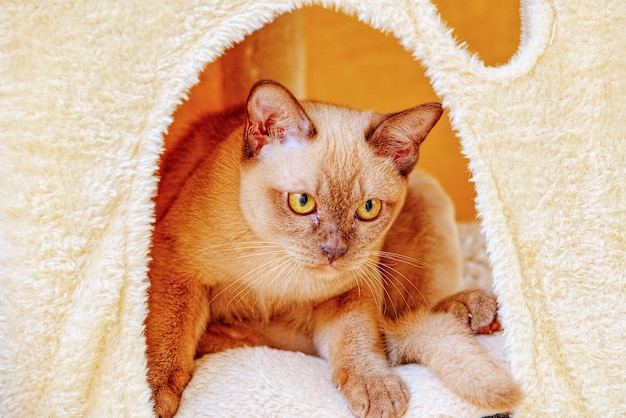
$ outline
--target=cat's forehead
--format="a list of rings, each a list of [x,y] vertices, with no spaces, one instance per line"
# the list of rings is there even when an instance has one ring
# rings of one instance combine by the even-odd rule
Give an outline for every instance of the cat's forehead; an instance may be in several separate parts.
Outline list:
[[[303,108],[315,127],[316,135],[312,140],[287,142],[268,146],[266,154],[253,165],[248,166],[245,170],[256,183],[272,184],[271,189],[286,192],[308,192],[319,198],[330,199],[339,203],[352,205],[366,196],[394,200],[403,182],[400,175],[390,159],[377,156],[366,138],[378,124],[382,116],[371,111],[361,111],[339,106],[315,102],[302,102]]]
[[[307,102],[304,106],[307,113],[315,126],[317,134],[311,145],[310,152],[318,158],[321,167],[325,168],[327,172],[343,172],[345,176],[358,176],[358,171],[369,167],[373,169],[385,165],[375,154],[373,149],[368,142],[368,137],[380,122],[382,116],[372,111],[362,111],[335,105],[313,102]]]
[[[374,194],[380,198],[386,198],[395,187],[388,187],[397,181],[398,173],[391,162],[377,156],[367,142],[367,137],[379,122],[380,115],[370,111],[361,111],[339,106],[313,102],[306,102],[302,105],[316,128],[316,137],[306,145],[285,151],[281,179],[282,187],[291,191],[302,190],[336,199],[341,195],[343,200],[362,199],[363,194]]]
[[[372,111],[361,111],[346,107],[330,104],[312,101],[307,101],[302,103],[307,114],[312,121],[316,128],[318,135],[322,137],[328,136],[335,137],[341,135],[343,139],[350,142],[360,140],[365,138],[377,124],[382,116]]]

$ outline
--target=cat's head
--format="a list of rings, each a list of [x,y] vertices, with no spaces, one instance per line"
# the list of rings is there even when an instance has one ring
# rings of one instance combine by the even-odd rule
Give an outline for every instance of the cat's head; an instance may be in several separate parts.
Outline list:
[[[442,113],[441,105],[430,103],[393,114],[380,114],[369,111],[364,112],[324,103],[296,100],[290,92],[275,82],[261,81],[252,88],[247,104],[247,124],[244,135],[240,205],[248,224],[262,240],[280,244],[296,268],[305,269],[323,279],[331,279],[346,271],[354,271],[363,267],[380,248],[383,238],[403,205],[407,187],[407,178],[418,160],[419,146]]]

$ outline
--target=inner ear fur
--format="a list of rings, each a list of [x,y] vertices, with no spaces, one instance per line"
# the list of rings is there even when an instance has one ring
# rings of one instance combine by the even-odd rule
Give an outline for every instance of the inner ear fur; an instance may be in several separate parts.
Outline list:
[[[253,157],[258,155],[263,146],[277,141],[282,142],[287,136],[306,141],[315,135],[315,127],[301,105],[291,92],[279,83],[269,80],[263,80],[256,83],[251,89],[247,102],[247,121],[244,136],[244,156]]]
[[[391,158],[402,176],[407,176],[412,171],[419,157],[419,147],[441,116],[443,112],[441,104],[437,103],[426,103],[400,112],[387,115],[383,119],[373,131],[367,139],[377,155]]]

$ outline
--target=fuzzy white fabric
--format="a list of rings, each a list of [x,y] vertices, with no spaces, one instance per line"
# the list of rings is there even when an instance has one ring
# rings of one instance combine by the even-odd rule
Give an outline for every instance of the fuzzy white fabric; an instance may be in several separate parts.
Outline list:
[[[309,3],[303,0],[180,0],[36,2],[4,0],[1,5],[0,44],[0,410],[3,416],[150,416],[151,410],[146,380],[142,322],[146,312],[146,271],[158,158],[173,111],[204,67],[231,45],[280,14]],[[518,54],[504,67],[489,68],[457,46],[429,0],[321,0],[313,2],[354,14],[372,26],[392,34],[424,64],[457,129],[476,184],[478,208],[490,253],[513,372],[520,381],[527,398],[515,413],[521,416],[626,416],[626,276],[626,117],[623,104],[626,91],[626,2],[620,0],[521,0],[523,35]],[[299,358],[288,355],[285,364]]]
[[[262,347],[231,350],[206,357],[197,361],[197,368],[194,376],[183,394],[176,418],[217,417],[235,417],[252,416],[281,418],[304,417],[324,417],[347,418],[354,417],[341,393],[332,383],[330,370],[325,360],[300,353],[280,351]],[[404,365],[395,367],[396,372],[406,383],[410,393],[410,401],[406,417],[454,417],[477,418],[492,414],[499,411],[480,409],[465,402],[442,385],[425,367],[416,365]],[[495,361],[503,367],[509,368],[504,353],[504,335],[477,337]]]

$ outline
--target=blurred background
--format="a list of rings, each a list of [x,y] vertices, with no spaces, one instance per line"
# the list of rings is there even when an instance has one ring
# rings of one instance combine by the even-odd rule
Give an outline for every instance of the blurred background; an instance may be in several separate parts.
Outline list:
[[[166,147],[171,147],[192,122],[207,111],[217,111],[244,102],[251,86],[260,79],[273,79],[285,85],[299,98],[309,98],[346,105],[359,109],[371,109],[381,112],[399,111],[428,101],[440,101],[433,91],[422,65],[390,35],[386,35],[354,18],[338,12],[316,6],[305,8],[282,16],[225,52],[223,56],[207,66],[201,75],[199,83],[190,90],[188,99],[179,106],[165,139]],[[517,50],[520,38],[520,0],[433,0],[443,19],[453,31],[454,37],[488,66],[505,65]],[[446,112],[422,146],[418,167],[434,175],[444,187],[455,203],[459,222],[476,218],[474,206],[475,191],[471,182],[466,160],[462,155],[459,141],[452,129]]]

